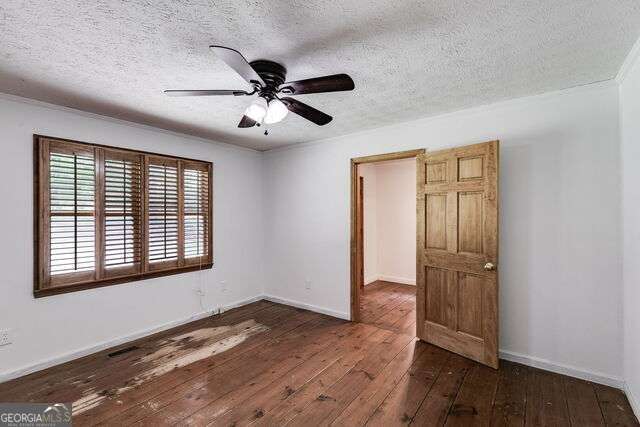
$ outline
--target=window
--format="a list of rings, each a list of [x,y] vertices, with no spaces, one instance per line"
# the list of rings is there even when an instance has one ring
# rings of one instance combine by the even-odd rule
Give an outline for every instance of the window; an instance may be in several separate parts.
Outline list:
[[[34,293],[37,297],[212,267],[211,185],[212,163],[39,136],[34,138],[36,167],[35,206],[36,267]]]

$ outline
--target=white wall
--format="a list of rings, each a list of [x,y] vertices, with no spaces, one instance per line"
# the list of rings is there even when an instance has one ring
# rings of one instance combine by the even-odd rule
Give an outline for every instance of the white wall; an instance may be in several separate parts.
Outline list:
[[[630,58],[631,65],[620,85],[622,179],[623,225],[623,233],[624,335],[624,374],[627,385],[627,395],[635,408],[636,414],[640,417],[640,165],[640,58],[640,40]]]
[[[609,82],[556,93],[510,101],[487,107],[402,124],[266,153],[265,177],[266,200],[265,260],[268,294],[347,317],[349,312],[349,158],[424,147],[431,150],[497,139],[501,139],[500,298],[500,348],[515,358],[522,354],[530,362],[613,383],[620,381],[622,373],[621,252],[619,173],[618,94],[615,83]],[[310,281],[310,290],[304,286],[305,279]]]
[[[364,179],[364,268],[365,284],[370,284],[378,280],[382,280],[415,285],[416,233],[416,159],[403,159],[399,160],[369,163],[359,165],[359,173]]]
[[[2,241],[0,245],[0,329],[10,328],[14,344],[0,347],[0,380],[28,367],[100,344],[181,320],[262,294],[262,227],[262,155],[257,152],[204,141],[59,108],[3,96],[0,100],[1,153],[0,158],[0,234]],[[32,137],[34,133],[207,160],[214,162],[214,267],[210,270],[188,273],[38,299],[32,296],[33,276],[33,195],[32,191],[33,149]],[[194,291],[200,287],[206,292],[202,300]],[[226,280],[228,291],[221,290],[221,280]]]
[[[378,254],[378,277],[383,280],[415,285],[416,265],[416,159],[404,159],[395,161],[388,161],[375,164],[377,183],[377,222]]]

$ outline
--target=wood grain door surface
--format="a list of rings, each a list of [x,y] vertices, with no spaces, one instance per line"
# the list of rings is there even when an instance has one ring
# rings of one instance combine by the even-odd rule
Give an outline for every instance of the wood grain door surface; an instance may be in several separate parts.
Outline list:
[[[499,141],[483,143],[417,155],[417,336],[423,340],[495,368],[498,367],[498,180]]]

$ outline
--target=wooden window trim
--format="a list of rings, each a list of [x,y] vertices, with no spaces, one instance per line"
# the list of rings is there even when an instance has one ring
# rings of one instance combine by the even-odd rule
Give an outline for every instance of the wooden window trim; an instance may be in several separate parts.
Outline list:
[[[34,280],[33,291],[36,298],[148,279],[204,269],[211,269],[213,265],[213,163],[205,161],[138,150],[102,145],[42,135],[34,133],[34,169],[33,173],[34,193]],[[107,152],[110,159],[119,158],[125,160],[137,158],[141,160],[142,186],[142,204],[143,218],[141,227],[142,241],[141,268],[134,266],[112,267],[108,273],[104,265],[103,243],[104,235],[104,197],[95,197],[94,217],[95,221],[95,270],[70,273],[56,276],[52,282],[49,270],[49,198],[49,175],[48,168],[50,144],[54,144],[57,151],[91,154],[95,160],[95,194],[104,196],[104,157]],[[147,212],[148,202],[147,170],[149,163],[178,166],[178,188],[179,208],[178,212],[179,234],[179,254],[177,263],[157,262],[151,268],[147,258],[148,234],[147,230],[148,222]],[[182,205],[183,191],[183,176],[182,172],[185,167],[208,172],[208,253],[197,258],[197,262],[184,263],[182,243],[183,237],[182,223],[184,216]],[[52,286],[55,281],[59,286]]]

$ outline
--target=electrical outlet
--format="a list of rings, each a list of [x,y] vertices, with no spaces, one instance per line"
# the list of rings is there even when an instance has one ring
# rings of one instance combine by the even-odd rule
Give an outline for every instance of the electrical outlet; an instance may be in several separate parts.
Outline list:
[[[226,280],[223,280],[220,282],[221,286],[221,290],[222,292],[226,292],[227,290],[227,284]]]
[[[309,279],[305,279],[304,283],[305,285],[305,289],[309,290],[310,288],[311,290],[311,280]]]
[[[0,330],[0,346],[11,344],[10,331],[10,329],[2,329],[4,330]]]

